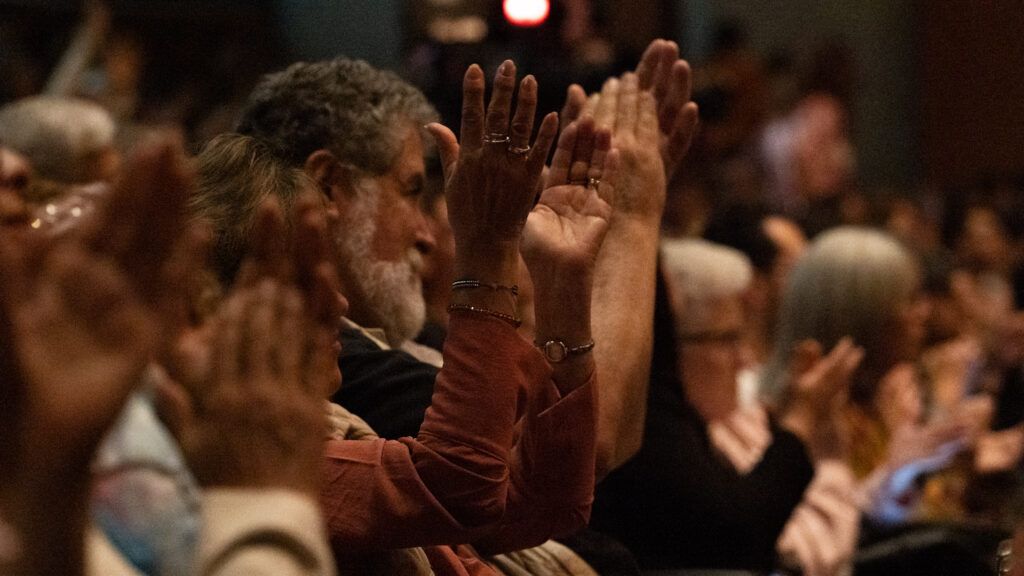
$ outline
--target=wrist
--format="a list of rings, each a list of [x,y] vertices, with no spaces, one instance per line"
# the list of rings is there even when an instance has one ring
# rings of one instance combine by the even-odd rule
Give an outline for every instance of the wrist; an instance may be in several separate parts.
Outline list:
[[[476,280],[482,282],[509,286],[517,284],[519,263],[518,242],[507,245],[481,248],[476,246],[465,248],[457,246],[455,255],[454,272],[456,280]]]

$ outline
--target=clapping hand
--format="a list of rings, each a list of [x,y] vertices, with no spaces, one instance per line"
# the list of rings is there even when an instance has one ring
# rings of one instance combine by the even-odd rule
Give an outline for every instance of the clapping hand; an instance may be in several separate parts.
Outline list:
[[[177,379],[164,382],[159,389],[161,415],[178,438],[187,461],[201,485],[212,487],[274,488],[291,489],[315,498],[320,486],[318,469],[326,420],[322,402],[340,383],[335,345],[341,316],[345,313],[347,304],[337,291],[338,286],[322,211],[315,196],[304,195],[295,203],[295,229],[289,251],[283,213],[273,197],[260,207],[250,252],[230,293],[210,320],[202,338],[191,338],[191,347],[178,357]]]
[[[550,283],[548,276],[572,273],[591,274],[610,219],[619,159],[618,151],[610,149],[611,137],[607,130],[595,131],[592,118],[585,117],[564,130],[559,140],[545,188],[536,207],[530,212],[523,234],[522,253],[534,282],[543,285]]]
[[[169,294],[181,292],[185,280],[179,258],[191,236],[183,233],[186,194],[190,180],[179,145],[160,143],[141,149],[92,225],[73,234],[55,238],[19,225],[17,232],[0,229],[0,326],[0,397],[0,466],[5,471],[0,481],[0,508],[28,545],[14,569],[30,573],[74,574],[81,569],[85,506],[89,482],[89,464],[97,446],[139,381],[143,369],[159,349]]]
[[[516,75],[515,64],[506,60],[496,73],[490,105],[484,109],[484,81],[482,69],[475,65],[470,66],[464,77],[461,137],[457,140],[449,129],[435,122],[428,127],[438,146],[445,177],[445,193],[457,256],[456,273],[461,276],[467,272],[458,268],[465,265],[467,257],[482,256],[485,260],[498,252],[515,255],[522,228],[533,205],[538,182],[557,129],[557,116],[553,113],[544,117],[534,144],[530,145],[537,100],[537,83],[531,75],[520,82],[517,104],[513,116],[511,107]]]

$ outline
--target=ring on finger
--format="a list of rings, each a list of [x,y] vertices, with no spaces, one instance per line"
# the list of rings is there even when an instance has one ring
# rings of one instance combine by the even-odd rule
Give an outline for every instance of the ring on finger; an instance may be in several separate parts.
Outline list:
[[[511,141],[509,135],[500,133],[489,133],[483,137],[482,142],[485,144],[507,144]]]
[[[595,190],[599,188],[601,184],[601,179],[597,177],[589,177],[587,181],[587,185],[595,189]]]
[[[531,148],[528,144],[527,146],[509,146],[508,151],[510,155],[518,157],[524,157],[530,152]]]

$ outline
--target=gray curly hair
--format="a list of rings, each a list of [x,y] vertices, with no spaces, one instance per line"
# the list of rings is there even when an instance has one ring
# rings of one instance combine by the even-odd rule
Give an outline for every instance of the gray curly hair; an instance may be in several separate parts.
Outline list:
[[[294,64],[283,71],[265,76],[251,94],[236,131],[258,138],[278,156],[294,166],[301,166],[309,155],[319,149],[328,149],[343,162],[374,174],[385,173],[397,160],[405,132],[398,127],[410,124],[417,127],[438,119],[438,113],[421,92],[392,72],[376,69],[364,61],[339,58],[328,61]]]

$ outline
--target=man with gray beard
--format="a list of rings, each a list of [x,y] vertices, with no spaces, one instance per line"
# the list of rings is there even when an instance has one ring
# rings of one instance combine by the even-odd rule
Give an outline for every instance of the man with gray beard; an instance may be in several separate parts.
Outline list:
[[[288,164],[303,168],[327,197],[328,217],[332,224],[343,291],[350,303],[348,327],[342,331],[339,362],[344,368],[345,384],[332,400],[364,418],[383,438],[416,436],[426,407],[430,405],[437,368],[396,349],[420,333],[426,317],[420,274],[424,256],[435,244],[420,200],[425,178],[423,126],[439,117],[422,93],[391,72],[376,69],[364,62],[342,58],[316,63],[298,63],[281,72],[267,76],[253,91],[237,131],[257,138]]]

